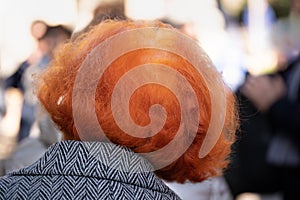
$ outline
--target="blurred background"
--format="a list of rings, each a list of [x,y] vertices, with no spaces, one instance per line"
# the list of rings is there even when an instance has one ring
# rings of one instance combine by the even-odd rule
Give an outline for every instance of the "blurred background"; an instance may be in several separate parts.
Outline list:
[[[28,153],[31,157],[38,158],[48,146],[59,139],[57,135],[49,140],[49,135],[43,136],[43,131],[50,130],[52,126],[46,116],[41,117],[38,111],[34,118],[30,114],[38,110],[36,100],[32,100],[33,91],[29,85],[33,83],[22,77],[24,71],[30,72],[30,77],[41,69],[29,66],[43,67],[50,61],[52,53],[58,43],[62,42],[83,32],[91,25],[103,20],[95,19],[101,15],[109,19],[113,11],[98,6],[112,4],[122,6],[120,13],[116,13],[116,18],[142,19],[146,20],[159,19],[174,26],[197,41],[201,47],[205,50],[218,70],[222,73],[224,80],[237,95],[241,109],[241,133],[237,139],[232,157],[233,163],[223,177],[221,182],[210,180],[199,186],[198,191],[206,191],[200,195],[189,199],[233,199],[246,200],[267,199],[274,200],[300,198],[294,191],[300,191],[299,183],[293,184],[300,181],[300,158],[299,154],[300,142],[289,144],[291,140],[300,141],[299,136],[295,137],[299,132],[299,106],[300,70],[299,61],[300,39],[300,0],[114,0],[0,0],[0,134],[0,176],[17,167],[10,167],[15,164],[21,167],[20,157],[24,157],[24,148],[33,144],[24,142],[24,138],[39,138],[35,146],[42,147],[35,157]],[[63,39],[57,36],[59,31],[65,34]],[[275,180],[269,177],[275,177],[273,173],[281,175]],[[292,189],[290,197],[284,193]],[[27,126],[26,116],[31,119]],[[22,149],[23,153],[19,154],[18,150]],[[290,180],[293,175],[296,180]],[[293,155],[290,160],[288,155]],[[21,132],[26,129],[26,133]]]
[[[271,24],[275,22],[277,18],[288,17],[290,1],[286,0],[251,0],[247,2],[246,0],[204,0],[200,1],[192,0],[124,0],[125,10],[127,16],[133,19],[156,19],[167,18],[178,24],[183,23],[191,24],[190,31],[201,41],[202,45],[216,62],[221,62],[224,52],[224,48],[230,40],[234,40],[236,46],[242,50],[239,55],[233,55],[238,57],[243,56],[244,66],[249,67],[255,73],[260,73],[263,71],[273,69],[275,61],[271,51],[268,56],[260,56],[260,51],[264,51],[270,47],[268,33]],[[25,59],[35,47],[33,39],[31,35],[29,27],[34,20],[43,20],[51,25],[60,24],[67,25],[75,31],[80,30],[89,23],[93,16],[93,11],[99,3],[104,2],[121,1],[119,0],[91,0],[87,1],[79,0],[29,0],[25,1],[17,0],[0,0],[0,15],[1,30],[0,35],[0,58],[1,76],[7,76],[15,70],[18,63]],[[234,33],[227,34],[231,26],[240,26],[247,29],[232,30]],[[252,59],[253,56],[259,59]],[[247,17],[245,13],[247,7]],[[272,9],[268,8],[271,4]]]

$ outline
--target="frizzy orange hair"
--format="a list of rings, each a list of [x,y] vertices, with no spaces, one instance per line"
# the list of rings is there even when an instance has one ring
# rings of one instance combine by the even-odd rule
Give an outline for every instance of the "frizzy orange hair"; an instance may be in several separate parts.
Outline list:
[[[199,151],[207,132],[211,118],[211,101],[210,92],[203,78],[188,61],[174,53],[160,49],[146,48],[132,51],[120,56],[110,64],[99,79],[94,97],[95,103],[95,109],[98,121],[106,136],[112,142],[129,148],[138,153],[156,151],[169,143],[175,136],[181,122],[180,113],[180,103],[171,90],[158,84],[146,84],[137,89],[131,96],[128,107],[133,121],[140,126],[145,126],[150,123],[149,108],[155,104],[160,104],[165,109],[167,116],[163,128],[156,134],[151,137],[141,138],[126,134],[117,124],[114,119],[110,102],[115,85],[122,76],[137,66],[147,63],[154,63],[170,67],[179,72],[189,83],[195,91],[200,111],[197,133],[188,149],[176,160],[167,166],[155,171],[158,176],[169,181],[183,182],[187,180],[194,182],[199,182],[213,176],[220,175],[229,162],[228,157],[231,145],[234,141],[234,135],[238,125],[234,94],[225,85],[226,106],[226,116],[223,130],[214,147],[204,158],[199,158]],[[100,58],[89,56],[92,50],[98,45],[112,36],[130,30],[148,27],[165,28],[177,32],[172,27],[157,21],[105,21],[94,27],[88,32],[70,41],[56,51],[54,59],[47,70],[39,77],[38,94],[39,99],[63,134],[65,140],[82,140],[74,122],[73,112],[76,108],[72,106],[72,95],[76,77],[85,59],[89,59],[94,65]],[[190,135],[183,131],[180,137],[182,143],[178,144],[178,149],[174,149],[174,153],[180,149]],[[167,159],[168,155],[162,155],[158,158],[148,160],[155,166],[161,160]],[[209,68],[209,75],[211,79],[221,76],[218,72]],[[83,115],[80,120],[88,127],[92,126],[87,118]],[[178,84],[174,78],[165,76],[166,80],[172,84]],[[100,141],[105,139],[101,137],[95,138]],[[175,41],[174,45],[184,45]],[[126,45],[128,41],[124,40],[122,45]],[[185,124],[186,129],[189,129],[189,125]],[[94,136],[89,140],[95,140]],[[79,98],[87,98],[83,96]]]

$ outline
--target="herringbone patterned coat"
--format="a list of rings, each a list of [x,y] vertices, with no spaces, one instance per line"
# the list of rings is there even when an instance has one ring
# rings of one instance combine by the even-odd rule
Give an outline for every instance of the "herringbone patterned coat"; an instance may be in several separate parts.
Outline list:
[[[106,143],[68,141],[63,141],[52,145],[43,157],[42,157],[32,165],[26,168],[13,172],[7,176],[0,178],[0,199],[57,199],[61,200],[66,199],[126,199],[130,200],[137,199],[164,199],[173,200],[180,198],[150,171],[152,166],[144,159],[126,148]]]

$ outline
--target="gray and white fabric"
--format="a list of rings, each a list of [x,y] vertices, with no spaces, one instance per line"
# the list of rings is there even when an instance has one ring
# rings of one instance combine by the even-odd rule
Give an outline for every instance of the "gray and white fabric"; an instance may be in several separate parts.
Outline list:
[[[159,179],[151,171],[152,167],[149,162],[137,154],[126,148],[108,143],[71,141],[63,141],[52,145],[44,155],[40,159],[30,166],[13,172],[6,176],[0,178],[0,199],[99,199],[157,199],[176,200],[180,198]]]

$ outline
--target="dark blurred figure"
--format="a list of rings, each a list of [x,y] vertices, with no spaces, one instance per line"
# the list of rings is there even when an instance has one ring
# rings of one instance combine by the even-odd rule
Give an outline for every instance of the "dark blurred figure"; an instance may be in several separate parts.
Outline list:
[[[235,196],[244,192],[269,193],[280,192],[283,196],[284,200],[296,199],[300,199],[300,53],[300,44],[299,40],[300,30],[300,0],[293,0],[291,3],[291,12],[288,18],[280,19],[275,25],[272,34],[274,45],[278,53],[278,57],[277,72],[272,74],[256,76],[249,75],[237,94],[240,100],[241,124],[241,132],[239,141],[235,144],[234,149],[233,162],[231,168],[227,172],[225,176],[232,191]]]
[[[7,89],[11,87],[17,88],[21,90],[24,96],[24,100],[23,104],[20,124],[20,128],[17,140],[19,142],[25,138],[30,134],[30,130],[34,121],[35,121],[36,115],[35,106],[37,101],[33,94],[32,82],[33,80],[33,75],[39,72],[45,68],[51,60],[53,52],[56,47],[62,43],[71,36],[71,31],[67,28],[61,25],[55,26],[50,26],[42,21],[35,21],[32,23],[31,30],[32,36],[36,39],[37,43],[37,48],[25,61],[20,64],[15,73],[14,73],[5,80],[5,88]]]
[[[287,70],[276,74],[257,76],[258,77],[249,76],[239,92],[241,107],[241,115],[244,119],[242,125],[241,139],[236,145],[236,153],[232,167],[228,172],[226,177],[230,185],[235,196],[243,192],[272,193],[277,192],[281,192],[285,200],[294,199],[300,199],[300,120],[300,57],[289,64]]]

